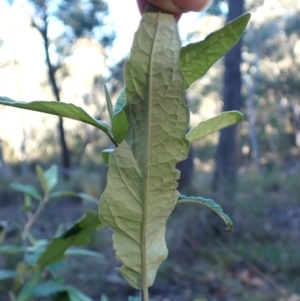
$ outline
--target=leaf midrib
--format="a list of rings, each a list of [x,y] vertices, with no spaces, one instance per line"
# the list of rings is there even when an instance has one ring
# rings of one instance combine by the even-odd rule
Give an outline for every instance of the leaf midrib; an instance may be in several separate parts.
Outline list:
[[[150,53],[149,68],[149,72],[148,79],[149,77],[148,88],[148,122],[147,137],[146,160],[146,178],[144,190],[144,197],[142,227],[142,269],[143,289],[146,289],[148,287],[147,266],[147,256],[146,252],[147,248],[146,246],[147,238],[146,239],[147,225],[148,199],[148,195],[149,169],[149,147],[151,144],[151,135],[152,113],[152,84],[153,59],[153,55],[156,44],[156,39],[158,31],[159,23],[160,16],[161,12],[158,12],[156,26],[154,34],[153,43],[152,48]]]

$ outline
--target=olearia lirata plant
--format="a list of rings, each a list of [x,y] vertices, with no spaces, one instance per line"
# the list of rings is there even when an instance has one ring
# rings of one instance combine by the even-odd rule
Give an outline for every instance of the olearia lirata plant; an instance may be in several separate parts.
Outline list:
[[[206,135],[241,121],[243,117],[241,113],[236,111],[225,112],[215,117],[200,123],[187,132],[189,125],[189,111],[184,101],[184,92],[196,80],[202,77],[212,65],[237,43],[248,23],[251,14],[244,14],[221,29],[210,34],[205,40],[182,47],[179,38],[177,24],[172,14],[161,10],[150,4],[144,13],[134,39],[129,58],[124,67],[125,86],[113,107],[108,91],[105,86],[106,99],[111,127],[99,120],[93,118],[81,108],[72,104],[42,101],[25,102],[15,101],[5,97],[0,97],[0,104],[43,112],[81,121],[94,126],[103,131],[116,147],[102,151],[102,158],[109,168],[107,185],[100,199],[99,206],[99,218],[95,223],[95,216],[90,217],[93,228],[107,226],[113,230],[113,243],[116,255],[123,265],[119,271],[129,284],[141,292],[142,300],[148,301],[148,287],[153,284],[158,268],[168,255],[165,239],[166,222],[177,203],[194,202],[210,207],[223,219],[227,226],[225,231],[231,231],[233,224],[231,220],[213,200],[197,197],[180,195],[176,188],[180,173],[174,166],[187,157],[191,142],[199,139]],[[74,232],[70,232],[61,239],[66,239],[71,235],[79,235],[89,224],[86,216],[78,229]],[[43,260],[43,254],[36,264],[37,268]]]

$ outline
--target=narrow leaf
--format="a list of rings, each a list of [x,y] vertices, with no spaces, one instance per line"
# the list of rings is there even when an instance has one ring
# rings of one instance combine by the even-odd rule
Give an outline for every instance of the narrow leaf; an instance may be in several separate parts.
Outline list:
[[[226,232],[228,232],[232,231],[233,227],[233,223],[229,216],[224,213],[222,208],[216,203],[213,200],[204,198],[202,197],[188,197],[184,195],[180,195],[179,200],[178,198],[178,203],[190,202],[195,203],[201,204],[208,207],[216,213],[223,219],[227,226],[226,228]]]
[[[49,297],[59,292],[65,291],[67,286],[56,282],[52,280],[50,280],[43,283],[38,284],[35,289],[33,295],[36,297]]]
[[[206,135],[210,134],[214,132],[237,123],[243,120],[243,114],[237,111],[230,111],[228,112],[224,112],[215,117],[209,119],[203,122],[201,122],[195,127],[190,130],[186,135],[186,139],[190,141],[191,142],[195,140],[199,139]]]
[[[19,276],[20,275],[13,270],[2,270],[1,268],[0,273],[0,280],[11,279],[11,278],[15,278]]]
[[[61,197],[66,197],[71,196],[80,198],[84,200],[86,200],[93,203],[98,205],[99,200],[95,198],[84,193],[79,193],[72,191],[61,191],[57,192],[54,192],[50,194],[51,199],[52,198]]]
[[[110,156],[107,187],[101,197],[100,204],[100,219],[114,231],[113,239],[117,257],[123,264],[119,271],[132,286],[138,289],[146,288],[152,284],[159,266],[167,256],[168,252],[165,241],[165,224],[178,199],[178,194],[176,190],[179,173],[175,168],[175,164],[187,157],[189,144],[185,137],[186,130],[188,126],[189,114],[183,100],[183,78],[179,64],[180,43],[176,23],[172,14],[159,12],[155,7],[150,5],[144,14],[134,40],[129,59],[125,65],[125,78],[126,112],[129,128],[126,138]]]
[[[28,301],[33,295],[34,290],[38,283],[40,278],[41,272],[39,271],[35,271],[37,272],[32,273],[28,279],[25,284],[22,288],[16,300],[17,301]]]
[[[87,296],[82,293],[74,287],[72,286],[67,286],[67,288],[66,290],[69,296],[70,300],[71,301],[94,301],[91,299]]]
[[[86,123],[91,125],[100,129],[115,143],[114,139],[112,138],[107,124],[90,116],[90,115],[81,108],[72,104],[60,102],[52,101],[35,101],[26,103],[22,101],[16,101],[6,97],[0,97],[0,104],[18,108],[26,109],[28,110],[41,112],[49,114],[63,117],[72,119]]]
[[[96,212],[87,212],[85,216],[78,221],[69,229],[60,236],[52,240],[40,257],[37,262],[38,267],[42,270],[44,268],[49,265],[57,262],[63,259],[66,250],[71,246],[82,246],[86,244],[88,240],[89,236],[97,227],[101,226],[98,216]]]
[[[72,256],[82,256],[86,257],[88,256],[93,257],[97,257],[101,259],[103,259],[103,255],[100,253],[95,251],[87,250],[89,249],[77,248],[69,248],[65,253],[65,255]]]
[[[24,250],[24,248],[22,247],[17,246],[13,245],[7,245],[3,246],[0,246],[0,254],[8,254],[10,255],[18,253],[22,253]]]
[[[41,196],[38,192],[34,186],[22,184],[16,183],[12,183],[11,182],[10,187],[15,190],[29,195],[33,198],[39,201],[42,201],[42,197]]]
[[[107,107],[110,119],[111,121],[113,117],[113,108],[110,96],[106,85],[104,85],[104,88],[106,100]]]
[[[193,82],[203,76],[213,64],[223,56],[237,43],[245,29],[250,19],[250,14],[247,13],[227,24],[221,29],[214,32],[209,35],[202,41],[195,43],[189,44],[181,49],[180,58],[180,66],[184,76],[184,88],[188,89]]]
[[[45,178],[44,172],[40,165],[36,165],[36,172],[40,181],[42,187],[44,191],[44,192],[48,192],[49,190],[49,186],[48,188],[47,182]]]
[[[128,122],[125,110],[126,100],[125,94],[125,90],[123,89],[120,94],[117,100],[114,110],[114,115],[112,119],[112,131],[114,139],[119,143],[120,143],[124,140],[128,130],[129,125]]]

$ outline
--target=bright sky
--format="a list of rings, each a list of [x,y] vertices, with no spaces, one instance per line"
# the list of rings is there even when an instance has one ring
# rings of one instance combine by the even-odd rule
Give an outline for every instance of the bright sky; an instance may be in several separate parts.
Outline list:
[[[136,0],[110,0],[106,2],[108,2],[110,11],[110,16],[109,18],[110,22],[114,23],[117,33],[117,37],[114,44],[113,50],[111,54],[111,59],[120,60],[129,53],[135,31],[136,31],[140,20],[140,14],[136,4]],[[185,40],[188,32],[193,30],[196,28],[197,18],[199,17],[199,13],[188,13],[183,16],[180,21],[180,33],[182,40]]]

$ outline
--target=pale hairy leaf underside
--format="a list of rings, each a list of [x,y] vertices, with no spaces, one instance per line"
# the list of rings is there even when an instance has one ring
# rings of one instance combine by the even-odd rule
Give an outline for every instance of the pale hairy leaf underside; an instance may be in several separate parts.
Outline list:
[[[100,220],[114,231],[113,241],[117,257],[123,264],[119,271],[134,288],[141,289],[152,285],[158,268],[166,257],[168,252],[165,241],[165,224],[179,197],[176,181],[179,177],[179,173],[175,168],[176,163],[186,159],[190,143],[184,138],[189,122],[189,114],[183,98],[183,78],[179,64],[180,43],[176,23],[172,14],[162,12],[153,6],[149,6],[141,21],[139,28],[135,36],[130,56],[125,66],[125,78],[126,112],[129,124],[129,129],[125,139],[110,156],[107,186],[100,200]]]

